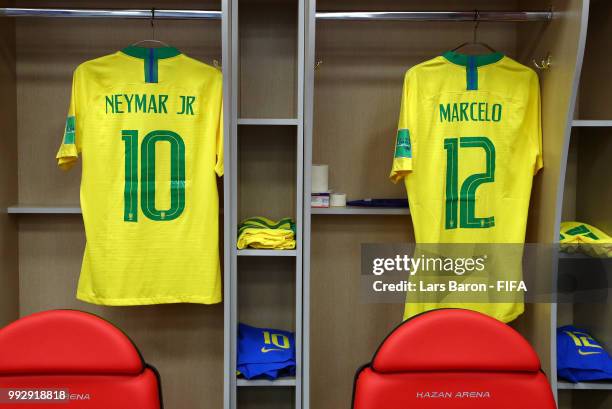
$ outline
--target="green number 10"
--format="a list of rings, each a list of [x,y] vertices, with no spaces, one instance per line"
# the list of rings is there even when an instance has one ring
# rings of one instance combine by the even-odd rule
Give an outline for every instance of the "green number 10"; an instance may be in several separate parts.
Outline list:
[[[177,219],[184,211],[185,203],[185,145],[183,140],[177,133],[166,130],[156,130],[148,133],[143,139],[140,151],[141,155],[141,206],[143,214],[148,218],[155,221],[167,221]],[[137,222],[138,217],[138,190],[139,186],[138,175],[138,130],[122,130],[122,139],[125,143],[125,179],[124,202],[124,222]],[[158,209],[155,204],[155,189],[156,183],[155,176],[156,146],[157,142],[166,142],[170,144],[170,182],[171,186],[170,193],[171,197],[170,208],[162,210]]]
[[[491,140],[485,137],[464,137],[460,138],[445,138],[444,147],[447,153],[446,189],[445,229],[456,229],[459,212],[459,228],[489,228],[495,225],[494,216],[481,218],[475,216],[476,196],[476,190],[481,184],[494,182],[495,168],[495,148]],[[460,148],[480,148],[485,151],[486,167],[485,172],[473,174],[466,178],[459,192],[458,181],[458,174],[459,152]]]

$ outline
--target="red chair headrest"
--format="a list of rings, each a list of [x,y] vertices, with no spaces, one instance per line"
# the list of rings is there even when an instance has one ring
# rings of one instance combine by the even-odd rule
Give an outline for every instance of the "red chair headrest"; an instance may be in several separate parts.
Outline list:
[[[78,311],[68,310],[55,310],[31,315],[15,322],[0,330],[0,375],[39,374],[91,374],[136,375],[144,372],[145,366],[139,352],[128,337],[110,323],[94,315]]]
[[[458,309],[441,309],[419,315],[403,323],[386,338],[376,353],[371,366],[377,373],[391,373],[425,371],[507,371],[538,372],[540,368],[540,361],[533,349],[525,339],[509,326],[488,316],[473,311]]]
[[[361,368],[356,375],[353,393],[353,409],[398,409],[402,408],[421,409],[445,408],[450,409],[506,409],[523,408],[554,409],[556,405],[549,383],[541,371],[538,357],[526,340],[510,327],[488,316],[472,311],[456,309],[445,309],[431,311],[415,317],[403,323],[384,340],[370,364]]]

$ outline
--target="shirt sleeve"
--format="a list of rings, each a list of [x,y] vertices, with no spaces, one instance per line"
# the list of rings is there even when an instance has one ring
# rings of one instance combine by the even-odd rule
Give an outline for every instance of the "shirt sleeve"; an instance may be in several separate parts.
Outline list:
[[[78,90],[79,82],[77,78],[77,72],[76,70],[73,76],[71,99],[66,120],[62,142],[56,156],[58,165],[61,169],[68,170],[76,163],[81,146],[81,140],[80,127],[78,124],[78,116],[80,113],[78,107]]]
[[[532,142],[533,150],[535,153],[534,175],[538,173],[539,170],[543,168],[542,147],[541,105],[539,79],[536,73],[534,71],[530,86],[530,92],[529,100],[526,112],[526,117],[525,124],[527,127],[526,132],[528,135],[532,135]]]
[[[219,177],[223,176],[224,172],[224,134],[223,127],[224,129],[223,114],[223,102],[221,102],[220,107],[219,120],[217,133],[216,144],[216,159],[215,172]]]
[[[414,129],[411,125],[416,118],[416,84],[411,71],[408,71],[405,76],[403,87],[399,121],[395,145],[392,169],[389,177],[395,183],[397,183],[413,170],[413,153],[414,134],[410,134]]]

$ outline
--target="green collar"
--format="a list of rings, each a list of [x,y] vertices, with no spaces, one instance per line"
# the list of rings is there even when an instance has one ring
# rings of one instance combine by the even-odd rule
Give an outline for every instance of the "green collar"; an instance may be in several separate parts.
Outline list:
[[[475,66],[481,66],[497,62],[505,56],[501,53],[497,52],[486,54],[470,56],[470,55],[463,54],[452,51],[446,51],[442,56],[452,63],[463,66],[467,66],[472,56],[475,63]]]
[[[130,56],[143,59],[150,58],[150,50],[153,50],[153,54],[155,59],[162,59],[174,57],[181,54],[179,50],[173,47],[169,47],[151,48],[134,46],[130,46],[123,49],[122,52]]]

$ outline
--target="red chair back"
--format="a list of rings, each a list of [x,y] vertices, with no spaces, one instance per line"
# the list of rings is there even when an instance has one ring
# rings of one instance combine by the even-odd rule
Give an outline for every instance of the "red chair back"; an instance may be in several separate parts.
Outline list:
[[[145,364],[138,350],[127,336],[107,321],[87,313],[70,310],[56,310],[34,314],[19,320],[0,330],[0,408],[5,409],[18,409],[39,408],[42,400],[55,401],[54,408],[65,409],[161,409],[162,403],[159,377],[155,369]],[[37,400],[26,403],[33,397]]]
[[[361,368],[356,375],[353,396],[353,409],[555,409],[556,405],[547,378],[541,371],[539,359],[531,346],[520,334],[504,323],[477,312],[458,309],[443,309],[422,314],[405,322],[393,331],[381,344],[371,363]]]

